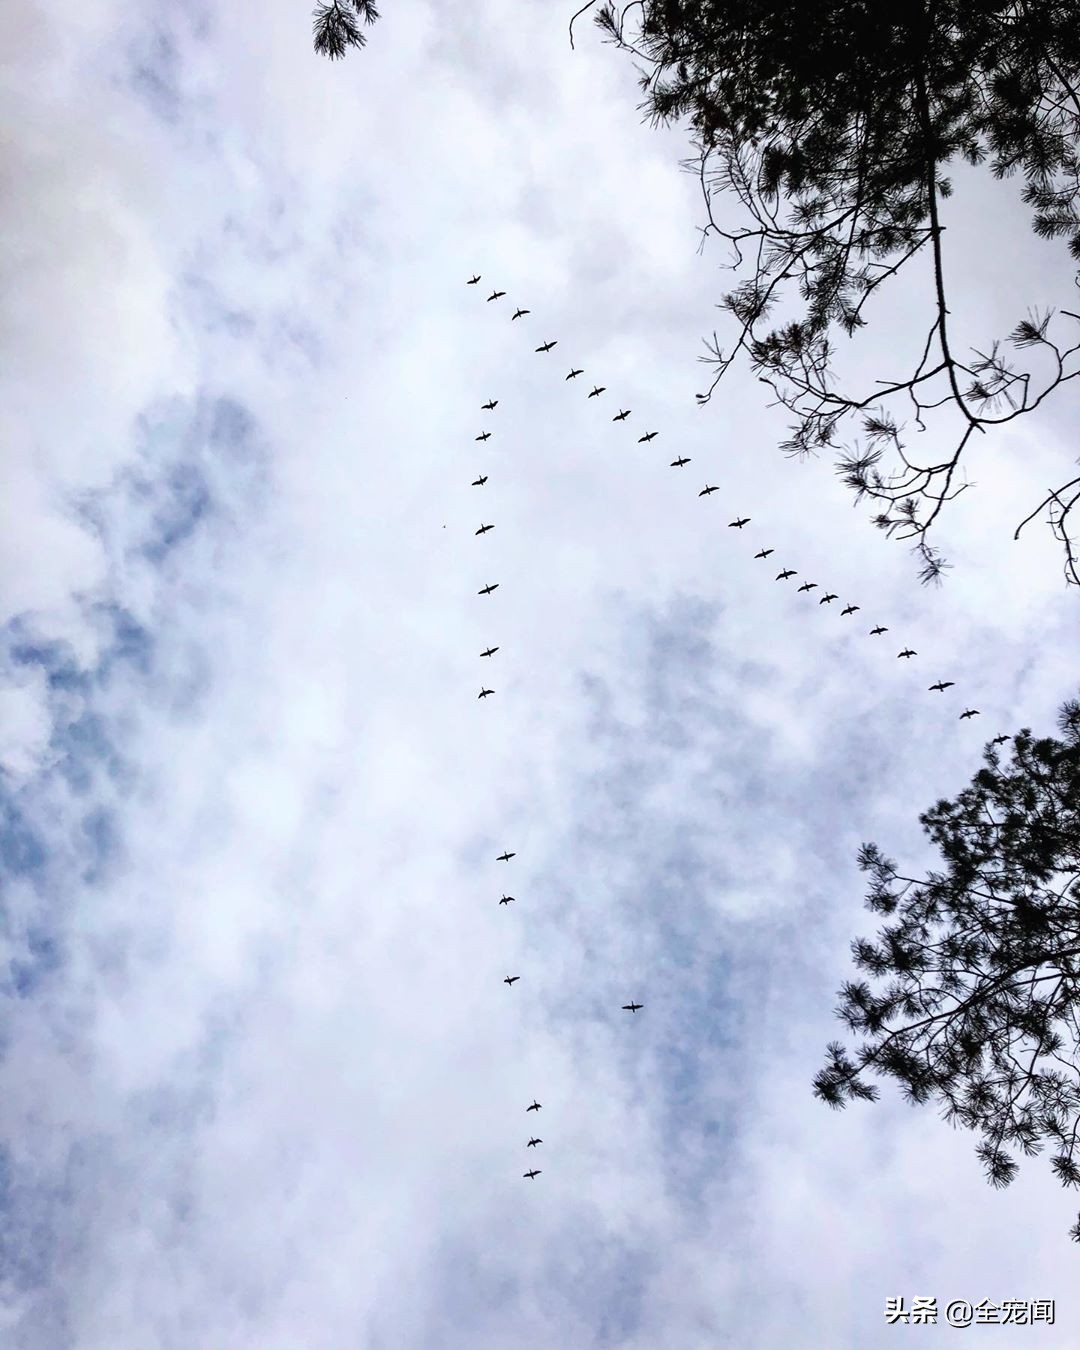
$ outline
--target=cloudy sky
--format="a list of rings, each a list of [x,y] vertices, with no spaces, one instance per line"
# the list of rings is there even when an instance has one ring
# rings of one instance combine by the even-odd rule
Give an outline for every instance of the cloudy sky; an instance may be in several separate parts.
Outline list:
[[[1004,1193],[988,1187],[967,1135],[883,1085],[882,1101],[835,1114],[811,1097],[855,935],[874,933],[855,852],[874,839],[908,871],[933,865],[917,815],[970,780],[989,736],[1026,726],[1049,735],[1062,700],[1077,694],[1076,604],[1045,524],[1011,531],[1075,462],[1076,385],[1028,420],[981,440],[939,538],[954,567],[940,591],[919,588],[911,554],[873,529],[824,459],[791,463],[776,450],[786,419],[744,374],[699,409],[701,338],[722,323],[723,247],[697,248],[702,212],[683,134],[642,125],[634,66],[583,23],[568,48],[569,5],[477,0],[465,18],[427,0],[386,6],[367,48],[334,65],[311,52],[309,5],[13,1],[0,12],[3,114],[0,603],[0,913],[0,1321],[14,1350],[218,1350],[443,1350],[952,1345],[954,1329],[885,1325],[886,1298],[1057,1299],[1057,1325],[968,1331],[998,1347],[1078,1344],[1076,1200],[1034,1159]],[[947,221],[961,346],[1008,332],[1030,303],[1075,305],[1064,246],[1031,241],[1016,186],[959,174]],[[927,277],[914,273],[856,357],[870,377],[894,374],[921,325]],[[862,608],[846,618],[773,581],[779,562]]]

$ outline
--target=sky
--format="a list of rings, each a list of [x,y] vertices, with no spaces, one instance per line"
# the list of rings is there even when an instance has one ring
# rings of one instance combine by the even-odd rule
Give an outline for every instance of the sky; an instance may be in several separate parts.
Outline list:
[[[972,448],[967,490],[942,519],[940,543],[954,566],[941,588],[921,588],[909,550],[875,530],[824,459],[784,459],[785,416],[744,371],[699,408],[701,338],[723,328],[724,248],[698,245],[703,215],[684,130],[644,124],[633,62],[549,4],[477,0],[466,22],[429,2],[386,7],[365,48],[334,65],[312,53],[306,5],[13,1],[0,11],[3,116],[0,575],[0,1327],[12,1350],[552,1348],[951,1346],[955,1329],[886,1324],[886,1299],[1056,1299],[1056,1324],[969,1332],[1003,1348],[1080,1344],[1077,1250],[1066,1237],[1080,1204],[1033,1158],[1004,1192],[989,1188],[967,1134],[883,1084],[881,1101],[832,1112],[812,1096],[855,937],[876,932],[855,854],[873,839],[911,875],[935,865],[917,816],[967,784],[995,733],[1053,734],[1061,702],[1077,695],[1076,603],[1046,525],[1015,526],[1075,464],[1076,386]],[[1032,239],[1017,185],[959,171],[945,224],[958,346],[1008,332],[1031,304],[1075,305],[1065,246]],[[920,333],[928,277],[912,273],[846,363],[869,380],[894,371]],[[840,595],[828,608],[773,580],[779,562]]]

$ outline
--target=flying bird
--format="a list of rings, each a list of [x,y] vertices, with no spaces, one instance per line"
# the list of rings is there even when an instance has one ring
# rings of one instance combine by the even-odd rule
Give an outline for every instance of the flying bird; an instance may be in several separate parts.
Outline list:
[[[681,467],[692,461],[687,457],[680,457],[671,463],[670,467]]]
[[[1003,734],[994,738],[990,743],[995,746],[1006,742],[1010,739],[1008,735]]]
[[[484,431],[475,438],[476,441],[485,441],[490,438],[491,434],[489,431]]]
[[[518,308],[512,316],[512,320],[515,320],[530,313],[530,311],[526,309]]]
[[[643,435],[638,439],[638,443],[645,443],[649,442],[657,436],[659,432],[653,431]]]
[[[516,852],[508,852],[504,851],[503,855],[498,855],[496,860],[508,862],[512,857],[516,856]]]
[[[966,709],[960,716],[960,720],[970,718],[976,715],[980,715],[979,710],[971,709]]]
[[[565,378],[567,381],[574,378],[584,372],[580,367],[576,369],[572,368],[570,373]]]
[[[837,598],[836,593],[826,593],[819,601],[819,605],[822,604],[828,603]]]
[[[699,492],[698,497],[708,495],[719,489],[716,485],[711,486],[707,484],[704,489]]]
[[[598,396],[606,391],[606,387],[595,386],[588,396],[590,398]]]
[[[784,569],[781,573],[777,575],[776,580],[786,580],[792,576],[797,575],[797,571],[793,569]]]
[[[729,523],[729,528],[743,528],[744,525],[750,521],[750,518],[739,518]]]
[[[527,1147],[534,1147],[539,1144],[543,1142],[542,1138],[534,1137],[528,1141]]]
[[[619,421],[623,420],[630,415],[630,410],[622,410],[614,416],[612,420],[615,421]]]
[[[498,588],[499,584],[500,583],[488,584],[477,593],[483,595],[489,594],[493,592],[493,590]]]
[[[480,654],[481,657],[489,657],[499,650],[499,647],[490,647]]]
[[[481,475],[477,480],[473,480],[471,485],[476,486],[482,486],[486,483],[487,479],[487,475]]]
[[[526,1108],[527,1112],[533,1111],[537,1111],[541,1109],[541,1104],[534,1099],[533,1104]]]
[[[472,278],[466,283],[470,285],[474,285],[478,283],[481,278],[479,274],[472,276]]]
[[[841,612],[842,617],[860,610],[860,606],[848,604]]]
[[[482,689],[478,696],[479,699],[483,699],[492,694],[494,690],[483,688]]]
[[[478,536],[491,530],[494,528],[493,524],[482,524],[480,528],[474,533]]]
[[[515,982],[520,979],[520,976],[508,977],[505,977],[503,982],[510,986]]]
[[[929,691],[943,691],[949,687],[952,687],[955,682],[951,681],[940,681],[929,687]]]
[[[499,400],[490,400],[482,406],[482,410],[494,410],[497,406]]]
[[[883,634],[889,631],[887,627],[878,626],[871,630],[870,631],[870,635],[878,635]]]
[[[806,582],[798,588],[798,592],[809,591],[812,589],[817,588],[818,584],[814,583]]]
[[[632,1002],[627,1005],[622,1005],[623,1009],[635,1013],[644,1006],[636,1002]]]
[[[768,549],[764,549],[755,554],[755,559],[766,559],[774,551],[773,547]]]
[[[909,658],[917,654],[913,649],[903,649],[898,655],[898,659],[903,658]]]
[[[489,302],[497,299],[502,297],[506,294],[505,291],[501,291],[495,290],[488,298]]]
[[[505,905],[509,903],[515,902],[515,897],[508,896],[504,894],[498,902],[500,906]]]
[[[540,346],[534,350],[537,352],[548,352],[557,344],[557,340],[552,340],[540,345]]]
[[[541,1174],[542,1169],[532,1169],[523,1174],[524,1178],[532,1179]]]

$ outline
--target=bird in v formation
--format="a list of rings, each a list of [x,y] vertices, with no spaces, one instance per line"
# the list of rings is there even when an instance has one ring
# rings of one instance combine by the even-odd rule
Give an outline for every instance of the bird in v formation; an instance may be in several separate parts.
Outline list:
[[[549,340],[535,349],[537,353],[548,353],[557,344],[557,340]],[[929,687],[937,692],[953,686],[954,681],[940,681]],[[638,443],[649,443],[658,435],[658,431],[651,431],[638,438]],[[744,528],[750,518],[738,518],[729,524],[729,528]],[[970,708],[960,714],[961,721],[979,715],[979,710]],[[621,1007],[634,1014],[644,1006],[632,1001]],[[606,387],[595,385],[587,397],[594,398],[606,392]],[[797,574],[794,569],[783,569],[776,579],[785,580]],[[817,603],[826,605],[839,597],[834,593],[826,593]],[[669,467],[682,467],[691,461],[688,457],[679,456]],[[718,490],[717,486],[708,484],[697,494],[704,497]],[[624,421],[632,410],[624,409],[615,414],[612,421]],[[583,373],[583,368],[572,368],[565,378],[568,382]],[[775,550],[769,547],[755,554],[756,559],[767,559]],[[849,604],[841,611],[844,616],[858,612],[860,606]],[[879,625],[870,631],[872,636],[887,633],[889,628]],[[897,654],[901,659],[918,655],[913,649],[906,649]],[[541,1169],[532,1169],[523,1175],[531,1180],[541,1174]],[[531,312],[519,307],[511,317],[515,320]],[[807,582],[798,588],[800,592],[817,588],[817,583]],[[990,743],[996,746],[1004,743],[1010,738],[1001,734]],[[490,400],[482,408],[493,412],[499,400]],[[504,982],[509,986],[518,981],[520,976],[506,976]],[[499,900],[500,905],[512,903],[515,897],[505,895]],[[516,854],[505,851],[498,860],[507,862]],[[496,582],[485,587],[480,593],[488,594],[498,587]],[[502,298],[506,292],[495,290],[488,301]],[[486,649],[481,655],[489,658],[497,651],[498,647]],[[541,1104],[535,1100],[526,1111],[540,1110]],[[488,480],[483,474],[472,485],[481,486]],[[483,524],[476,534],[483,534],[494,527]],[[530,1138],[528,1146],[533,1147],[542,1142],[540,1138]],[[478,697],[483,698],[495,691],[483,689]],[[475,275],[467,284],[477,284],[481,276]],[[486,432],[475,439],[482,441],[489,438],[490,434]]]

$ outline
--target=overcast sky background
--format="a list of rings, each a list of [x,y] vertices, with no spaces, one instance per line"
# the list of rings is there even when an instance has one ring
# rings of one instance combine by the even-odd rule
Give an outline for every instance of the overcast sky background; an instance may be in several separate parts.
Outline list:
[[[987,738],[1025,726],[1046,735],[1077,686],[1076,602],[1045,524],[1011,531],[1076,461],[1076,386],[971,451],[968,490],[946,512],[939,539],[954,568],[941,590],[920,589],[908,549],[879,535],[823,459],[789,463],[777,450],[786,419],[744,375],[698,409],[700,338],[722,323],[723,247],[696,252],[702,213],[684,134],[642,126],[634,67],[582,21],[569,51],[568,6],[483,0],[464,18],[432,4],[388,5],[366,48],[333,65],[311,52],[309,5],[12,4],[0,10],[3,281],[0,716],[3,795],[0,1068],[0,1320],[16,1350],[256,1346],[263,1350],[747,1347],[951,1346],[953,1329],[885,1326],[885,1298],[1056,1298],[1057,1326],[970,1330],[998,1347],[1076,1345],[1078,1250],[1066,1237],[1080,1205],[1035,1158],[1004,1193],[988,1187],[967,1135],[883,1085],[882,1101],[833,1114],[812,1096],[854,936],[876,932],[854,855],[873,839],[911,875],[933,864],[917,815],[969,782]],[[957,172],[946,237],[959,347],[1007,333],[1032,303],[1076,306],[1065,246],[1034,241],[1015,185]],[[898,374],[923,329],[928,277],[913,268],[856,360],[868,379]],[[772,580],[782,564],[822,585],[810,599]]]

